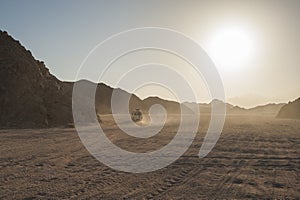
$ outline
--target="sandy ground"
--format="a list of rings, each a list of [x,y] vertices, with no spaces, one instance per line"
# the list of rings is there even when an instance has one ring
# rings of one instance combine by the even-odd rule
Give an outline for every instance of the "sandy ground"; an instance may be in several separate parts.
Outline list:
[[[300,120],[282,120],[264,117],[253,117],[229,116],[226,121],[224,129],[220,139],[211,153],[203,159],[198,159],[198,153],[207,127],[208,117],[203,117],[196,137],[190,148],[182,157],[172,164],[155,172],[136,174],[116,171],[111,169],[98,161],[90,155],[82,144],[75,130],[71,128],[32,130],[0,130],[1,143],[0,154],[0,199],[7,199],[100,199],[236,199],[300,199]],[[104,116],[102,125],[110,139],[117,145],[125,149],[136,152],[143,152],[152,151],[165,145],[173,138],[178,126],[176,120],[170,120],[160,133],[149,139],[137,139],[127,136],[111,121],[109,116]]]

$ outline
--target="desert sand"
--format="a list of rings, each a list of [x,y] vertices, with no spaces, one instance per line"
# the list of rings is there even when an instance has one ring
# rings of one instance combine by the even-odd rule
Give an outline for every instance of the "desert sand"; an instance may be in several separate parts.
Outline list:
[[[198,159],[198,152],[207,128],[209,116],[202,116],[198,133],[189,149],[182,157],[172,164],[155,172],[136,174],[117,171],[106,166],[90,155],[81,142],[74,128],[26,129],[14,129],[0,130],[1,144],[0,164],[1,170],[0,199],[6,199],[110,199],[296,199],[300,197],[300,125],[299,120],[285,119],[277,119],[270,117],[227,116],[225,126],[220,139],[214,149],[203,159]],[[134,139],[123,133],[113,122],[110,115],[103,115],[101,125],[113,143],[125,149],[135,152],[143,152],[152,151],[168,143],[177,131],[178,123],[178,116],[173,115],[160,133],[148,139]]]

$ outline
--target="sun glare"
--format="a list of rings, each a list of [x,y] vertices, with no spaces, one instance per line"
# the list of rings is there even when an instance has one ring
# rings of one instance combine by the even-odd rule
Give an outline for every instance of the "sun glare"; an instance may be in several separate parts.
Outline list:
[[[249,34],[245,30],[237,28],[228,28],[218,31],[212,38],[208,48],[208,53],[217,66],[218,67],[228,69],[235,69],[244,67],[247,63],[253,52],[253,41]]]

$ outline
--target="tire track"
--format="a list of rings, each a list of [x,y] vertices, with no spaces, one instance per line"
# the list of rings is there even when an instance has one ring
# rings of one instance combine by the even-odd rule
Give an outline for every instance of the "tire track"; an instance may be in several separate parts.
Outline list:
[[[157,188],[156,191],[153,192],[148,195],[147,194],[147,199],[155,199],[160,197],[165,193],[175,187],[179,185],[183,184],[197,174],[201,172],[204,168],[204,167],[199,168],[198,165],[197,167],[193,167],[190,169],[186,169],[182,170],[179,174],[174,174],[170,177],[165,180],[164,184]]]
[[[241,166],[240,162],[234,169],[230,169],[217,186],[215,191],[209,195],[209,199],[230,198],[234,191],[230,190],[232,187],[237,177],[242,174],[242,172],[244,171],[240,170]],[[243,165],[248,165],[253,162],[253,159],[244,159],[239,162],[244,161],[246,161],[247,162]],[[259,137],[257,135],[253,140],[253,141],[255,144],[257,140],[258,142]],[[251,145],[254,143],[249,142],[244,148],[246,149]],[[240,134],[238,142],[242,138],[242,134]],[[228,177],[229,172],[230,173],[234,174],[230,177]],[[239,155],[236,155],[235,158],[239,157]],[[226,196],[223,195],[226,193]],[[249,176],[245,177],[248,178],[248,177]],[[259,147],[261,146],[260,144]],[[228,185],[227,187],[225,186]]]

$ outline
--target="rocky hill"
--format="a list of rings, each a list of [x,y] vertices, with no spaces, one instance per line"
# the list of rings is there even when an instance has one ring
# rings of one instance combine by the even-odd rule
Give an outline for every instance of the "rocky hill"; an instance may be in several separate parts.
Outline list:
[[[0,34],[0,96],[0,127],[38,127],[59,126],[59,125],[68,123],[72,120],[71,109],[70,88],[64,86],[64,84],[51,74],[42,61],[35,60],[30,51],[25,49],[20,43],[20,42],[13,39],[7,32],[1,31]]]
[[[74,82],[62,82],[50,73],[43,62],[37,60],[32,56],[31,52],[21,45],[20,42],[14,39],[4,31],[0,31],[0,122],[0,128],[39,128],[59,126],[63,126],[73,122],[72,109],[72,91]],[[100,82],[97,86],[95,98],[95,108],[98,114],[111,114],[111,97],[114,90],[118,96],[118,104],[122,105],[124,109],[122,112],[126,112],[128,107],[122,100],[130,97],[129,111],[137,107],[147,111],[149,107],[157,102],[165,106],[168,113],[178,112],[180,107],[179,103],[166,101],[159,98],[149,98],[143,101],[136,96],[120,89],[114,89]],[[89,81],[81,80],[85,84],[96,84]],[[86,97],[82,96],[80,101],[84,103]]]
[[[277,118],[287,118],[296,119],[300,119],[300,98],[296,99],[295,101],[291,102],[290,102],[282,107],[279,112],[277,116]]]

